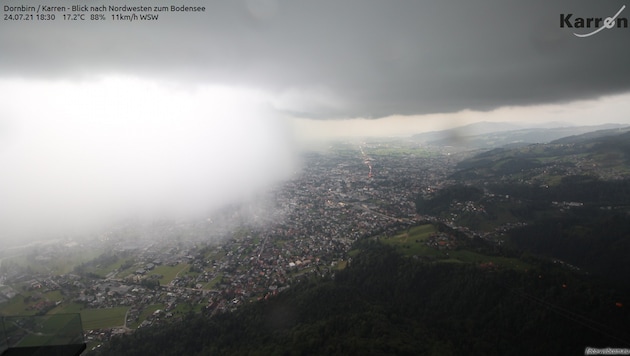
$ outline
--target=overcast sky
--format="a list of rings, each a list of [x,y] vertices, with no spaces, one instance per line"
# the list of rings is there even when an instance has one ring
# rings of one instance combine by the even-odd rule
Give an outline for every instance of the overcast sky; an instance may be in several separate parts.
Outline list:
[[[501,1],[497,0],[449,1],[320,0],[316,1],[251,0],[247,1],[198,1],[185,4],[207,6],[204,13],[161,13],[158,21],[129,23],[108,21],[75,23],[62,21],[29,23],[2,22],[0,75],[4,78],[91,80],[94,75],[115,73],[146,78],[175,80],[185,85],[214,83],[255,88],[274,93],[278,107],[306,117],[326,118],[349,117],[373,117],[492,109],[496,107],[572,101],[625,92],[630,89],[628,74],[630,29],[611,29],[587,38],[578,38],[571,33],[588,31],[560,27],[560,14],[574,13],[573,17],[611,17],[628,1]],[[109,0],[90,4],[122,5],[126,2]],[[54,0],[45,3],[72,5],[77,1]],[[128,5],[171,2],[128,1]],[[22,0],[7,0],[3,4],[27,4]],[[620,14],[630,18],[630,8]]]
[[[560,121],[589,124],[613,122],[629,123],[630,95],[630,28],[609,28],[584,39],[573,35],[591,33],[595,28],[561,28],[561,14],[572,14],[571,23],[578,17],[613,17],[628,1],[515,1],[481,0],[462,1],[276,0],[222,1],[195,0],[184,4],[207,7],[203,13],[162,12],[156,21],[112,21],[113,12],[106,12],[106,21],[64,21],[60,12],[55,21],[0,20],[0,231],[6,236],[26,231],[25,224],[38,225],[46,231],[56,223],[66,228],[70,216],[99,217],[125,209],[143,211],[164,205],[178,211],[199,210],[211,200],[218,203],[287,177],[300,167],[294,156],[299,141],[314,137],[386,134],[401,135],[478,121]],[[40,3],[53,6],[92,5],[182,5],[182,2],[100,0],[85,2],[53,0]],[[4,0],[2,16],[15,13],[4,11],[4,6],[40,5],[26,0]],[[630,18],[630,7],[623,10],[618,17]]]

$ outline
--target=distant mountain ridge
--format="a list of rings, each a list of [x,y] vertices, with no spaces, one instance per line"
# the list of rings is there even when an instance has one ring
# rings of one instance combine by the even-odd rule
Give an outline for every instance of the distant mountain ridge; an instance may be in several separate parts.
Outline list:
[[[590,140],[594,140],[611,136],[615,136],[624,134],[630,132],[630,126],[623,127],[617,128],[593,131],[578,135],[574,135],[565,137],[549,142],[555,144],[560,144],[577,143],[584,142]]]
[[[519,147],[506,146],[489,149],[459,163],[458,167],[463,170],[456,174],[456,179],[475,176],[480,177],[501,176],[510,177],[513,173],[518,173],[514,180],[526,179],[537,176],[545,185],[550,177],[559,177],[578,174],[598,176],[603,179],[609,179],[630,178],[630,127],[614,128],[614,129],[592,131],[583,134],[564,137],[547,143],[524,144]]]
[[[414,135],[412,139],[434,146],[449,146],[468,149],[487,149],[508,146],[519,146],[536,143],[547,143],[567,137],[583,135],[589,133],[593,133],[593,137],[601,137],[623,132],[630,129],[629,125],[615,124],[606,124],[591,126],[569,126],[546,128],[537,127],[531,128],[524,128],[516,124],[504,123],[490,123],[484,122],[451,129]]]
[[[430,142],[442,140],[451,137],[466,137],[487,134],[495,132],[511,131],[516,130],[523,129],[523,126],[518,124],[503,122],[479,122],[471,124],[444,130],[434,131],[418,134],[412,136],[413,139],[425,142]]]

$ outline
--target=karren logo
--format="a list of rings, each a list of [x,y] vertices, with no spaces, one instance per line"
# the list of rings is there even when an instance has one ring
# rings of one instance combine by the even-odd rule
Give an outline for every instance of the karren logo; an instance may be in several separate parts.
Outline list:
[[[560,14],[560,27],[563,28],[597,28],[593,31],[588,33],[580,34],[574,32],[573,34],[578,37],[588,37],[598,33],[605,29],[610,29],[614,27],[621,28],[628,28],[628,18],[619,18],[619,16],[626,7],[624,4],[617,13],[613,17],[601,18],[592,18],[594,17],[587,18],[577,17],[572,19],[573,14]]]

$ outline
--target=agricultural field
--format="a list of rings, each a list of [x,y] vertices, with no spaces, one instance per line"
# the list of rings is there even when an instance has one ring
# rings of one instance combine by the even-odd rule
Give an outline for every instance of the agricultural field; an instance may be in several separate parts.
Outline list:
[[[78,314],[60,314],[52,316],[28,316],[10,317],[4,319],[4,326],[8,336],[15,343],[14,346],[20,347],[67,344],[74,344],[81,343],[83,339],[83,332],[81,326],[81,321]]]
[[[426,243],[431,235],[437,232],[437,228],[431,224],[426,224],[413,227],[406,231],[392,237],[386,238],[381,238],[380,241],[395,248],[405,255],[410,256],[430,256],[433,258],[447,258],[443,252],[428,246]]]
[[[192,312],[193,313],[200,313],[204,306],[203,304],[197,304],[193,305],[189,303],[180,303],[173,309],[172,313],[175,314],[187,314]]]
[[[485,264],[492,263],[494,266],[511,269],[524,271],[533,267],[517,258],[511,258],[500,256],[495,256],[487,255],[468,250],[463,249],[461,250],[448,251],[449,258],[440,262],[468,263],[479,264]]]
[[[0,305],[0,315],[6,316],[19,315],[34,315],[37,311],[33,309],[29,309],[29,305],[32,304],[26,301],[24,295],[18,295],[13,298],[7,302]]]
[[[81,312],[81,316],[84,330],[88,330],[106,328],[110,328],[125,325],[125,316],[129,308],[127,307],[113,307],[115,308],[91,309],[83,309]]]
[[[203,289],[207,289],[206,290],[210,289],[214,289],[216,285],[220,282],[223,277],[223,273],[218,273],[214,278],[204,285]]]
[[[336,267],[336,270],[343,270],[347,267],[348,261],[346,260],[342,260],[340,261],[339,261],[335,267]]]
[[[91,272],[103,278],[104,278],[109,274],[120,269],[122,265],[126,262],[124,258],[118,258],[114,263],[104,266],[100,265],[94,268],[89,272]]]
[[[76,313],[80,313],[84,308],[85,307],[81,304],[77,303],[63,303],[58,306],[50,311],[49,312],[48,314],[57,314]]]
[[[78,303],[70,303],[66,304],[61,304],[48,313],[50,315],[74,313],[80,313],[83,325],[85,330],[123,326],[125,322],[124,318],[129,308],[127,307],[120,307],[96,309],[84,309],[83,305]]]
[[[147,274],[154,275],[158,275],[163,276],[159,278],[160,285],[167,285],[181,273],[186,273],[190,266],[190,265],[185,263],[181,263],[174,266],[164,265],[159,266],[155,268]]]
[[[62,252],[53,259],[38,255],[33,252],[25,252],[9,257],[2,258],[2,264],[5,268],[12,267],[26,268],[29,273],[40,273],[56,275],[62,275],[72,272],[78,266],[95,258],[101,254],[102,250],[93,250],[81,251],[74,249]]]
[[[35,315],[43,309],[49,309],[51,305],[60,301],[64,298],[60,291],[49,291],[43,293],[38,290],[31,290],[15,286],[17,288],[13,289],[18,293],[14,297],[4,303],[0,304],[0,315],[8,316],[21,315]]]

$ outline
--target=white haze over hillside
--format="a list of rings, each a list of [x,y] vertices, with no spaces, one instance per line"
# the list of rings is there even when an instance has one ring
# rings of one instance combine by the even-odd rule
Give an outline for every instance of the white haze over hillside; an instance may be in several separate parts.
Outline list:
[[[23,238],[41,238],[70,233],[76,234],[130,216],[146,219],[201,217],[225,203],[239,201],[291,175],[296,169],[296,154],[291,138],[290,125],[266,106],[264,97],[259,92],[218,86],[199,86],[191,90],[130,78],[116,77],[77,85],[58,82],[29,83],[18,81],[3,82],[0,91],[10,94],[3,99],[14,104],[9,112],[4,111],[0,124],[0,240],[5,243]]]

